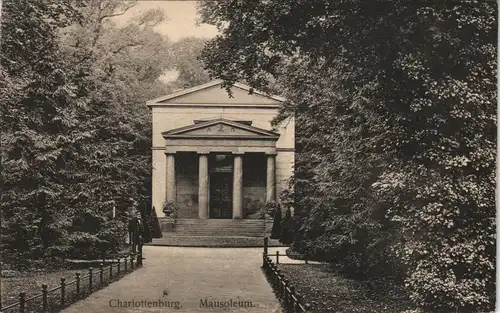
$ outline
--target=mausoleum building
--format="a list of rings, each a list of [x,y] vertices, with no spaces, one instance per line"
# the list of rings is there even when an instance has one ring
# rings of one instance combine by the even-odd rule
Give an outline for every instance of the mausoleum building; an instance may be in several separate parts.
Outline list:
[[[214,81],[178,92],[146,102],[152,113],[152,203],[159,217],[165,216],[162,211],[163,203],[174,202],[178,209],[176,217],[182,219],[255,219],[259,217],[259,211],[266,202],[275,201],[277,196],[287,185],[287,181],[293,173],[294,149],[294,120],[288,121],[276,129],[272,129],[271,122],[278,112],[278,106],[285,100],[278,96],[269,96],[257,91],[250,92],[250,87],[237,83],[232,87],[232,98],[221,86],[221,81]]]

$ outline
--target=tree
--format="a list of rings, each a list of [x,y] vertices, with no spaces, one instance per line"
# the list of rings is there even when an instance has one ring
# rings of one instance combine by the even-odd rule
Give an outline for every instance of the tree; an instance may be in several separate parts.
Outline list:
[[[150,185],[150,142],[151,134],[149,113],[144,104],[146,100],[163,93],[163,85],[156,80],[167,67],[167,62],[157,61],[167,42],[150,28],[162,17],[157,13],[147,13],[123,28],[116,28],[108,19],[129,9],[134,4],[127,1],[90,1],[84,6],[75,6],[75,2],[41,1],[7,2],[4,8],[2,24],[2,65],[5,82],[2,86],[2,162],[4,169],[4,191],[2,195],[2,249],[9,258],[4,261],[21,266],[34,265],[31,261],[75,256],[80,257],[100,257],[103,250],[113,252],[120,248],[126,229],[126,220],[133,211],[147,202]],[[116,219],[111,214],[113,205],[117,208]]]
[[[206,83],[210,80],[208,73],[203,70],[203,66],[201,62],[198,58],[204,45],[207,40],[192,37],[188,37],[180,40],[172,44],[170,51],[172,58],[173,67],[179,72],[179,76],[172,84],[178,88],[185,88],[192,87]]]
[[[81,90],[81,96],[87,100],[87,105],[80,115],[79,132],[86,134],[85,139],[73,145],[75,152],[72,159],[73,168],[68,193],[72,195],[74,200],[72,204],[75,210],[71,217],[72,225],[66,229],[68,233],[65,237],[71,247],[79,246],[83,249],[65,249],[61,254],[85,255],[93,258],[99,246],[112,247],[116,250],[126,231],[126,222],[134,211],[140,211],[145,219],[147,214],[144,210],[149,202],[150,192],[151,159],[150,152],[151,128],[150,113],[144,104],[147,100],[158,96],[164,92],[165,86],[157,80],[168,66],[167,49],[167,41],[151,28],[165,18],[160,11],[148,11],[120,29],[112,22],[111,18],[123,14],[132,7],[135,3],[120,1],[104,0],[91,3],[82,12],[84,18],[83,22],[61,30],[61,41],[67,58],[71,64],[89,63],[88,71],[84,74],[85,84]],[[113,200],[117,208],[117,215],[115,219],[111,218],[109,200]],[[116,225],[113,233],[107,231],[112,225]]]
[[[406,285],[414,301],[424,308],[465,312],[487,309],[493,307],[495,239],[494,204],[495,133],[496,129],[495,107],[496,39],[497,33],[496,4],[476,1],[430,3],[399,1],[388,3],[346,0],[333,3],[325,1],[282,3],[266,1],[261,2],[207,1],[201,5],[202,20],[220,27],[221,35],[208,42],[202,56],[210,75],[224,79],[226,87],[243,78],[254,87],[266,90],[270,75],[275,78],[289,102],[282,107],[277,123],[295,114],[297,119],[295,185],[297,221],[301,226],[292,246],[315,256],[335,261],[365,275],[382,263],[390,262],[405,272]]]
[[[54,205],[53,200],[64,192],[64,179],[59,171],[64,165],[64,151],[67,145],[68,134],[75,121],[72,115],[74,94],[71,82],[67,80],[64,73],[65,65],[62,59],[55,31],[60,27],[67,25],[78,19],[78,12],[66,1],[5,1],[2,14],[2,52],[1,65],[3,78],[0,88],[2,127],[1,146],[3,188],[1,205],[2,215],[2,248],[5,262],[16,262],[20,266],[26,265],[27,256],[40,257],[46,253],[55,228],[68,222],[63,218],[59,219],[57,213],[65,209],[59,205]]]

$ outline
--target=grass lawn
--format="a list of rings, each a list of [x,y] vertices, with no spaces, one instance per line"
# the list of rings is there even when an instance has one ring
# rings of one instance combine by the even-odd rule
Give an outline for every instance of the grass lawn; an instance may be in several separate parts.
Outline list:
[[[343,277],[330,268],[327,264],[279,264],[279,268],[285,276],[295,287],[298,292],[304,297],[304,302],[311,304],[311,311],[317,313],[328,313],[332,312],[341,313],[366,313],[370,312],[399,313],[412,307],[409,300],[404,294],[403,289],[387,284],[377,286]]]
[[[45,272],[24,272],[12,277],[1,277],[2,307],[19,301],[19,292],[26,292],[26,297],[34,296],[36,294],[40,294],[42,290],[42,284],[47,284],[49,289],[60,285],[60,279],[63,277],[69,282],[75,279],[75,273],[80,270],[57,270],[59,271]]]
[[[42,293],[42,284],[47,284],[49,290],[52,288],[60,286],[61,278],[65,277],[66,283],[70,283],[76,279],[75,275],[78,271],[83,276],[88,273],[88,268],[92,266],[97,269],[99,266],[100,260],[91,260],[92,263],[85,262],[81,263],[74,263],[68,262],[63,268],[48,270],[30,270],[21,272],[15,271],[4,271],[9,272],[9,276],[3,274],[0,278],[1,294],[2,307],[18,302],[20,292],[26,292],[26,298]],[[117,254],[121,257],[129,254],[129,249],[126,247]],[[71,288],[67,288],[68,292]],[[84,260],[76,260],[79,261],[86,261]]]

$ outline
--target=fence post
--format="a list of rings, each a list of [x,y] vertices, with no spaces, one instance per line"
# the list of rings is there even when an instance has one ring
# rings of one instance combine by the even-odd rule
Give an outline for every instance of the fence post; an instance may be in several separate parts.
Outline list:
[[[60,300],[61,307],[64,307],[65,303],[65,278],[61,278],[60,280],[61,290],[61,302]]]
[[[124,259],[124,271],[127,272],[127,264],[128,262],[126,256]]]
[[[290,306],[292,310],[292,312],[295,312],[295,299],[294,301],[295,293],[295,288],[292,284],[292,286],[290,286],[290,296],[289,294],[290,302]]]
[[[138,243],[138,249],[137,262],[136,260],[137,267],[143,266],[142,265],[142,249],[143,247],[142,236],[139,236]]]
[[[110,271],[109,275],[110,281],[112,280],[113,276],[113,263],[114,265],[113,261],[111,261],[110,266],[109,272]]]
[[[134,258],[134,254],[131,254],[130,257],[130,266],[132,271],[134,267],[134,262],[133,264]]]
[[[281,294],[281,286],[282,288],[281,279],[281,272],[278,268],[277,271],[277,291],[280,296]]]
[[[285,307],[287,307],[288,301],[288,283],[289,283],[288,279],[285,278],[284,281],[284,285],[283,283],[284,287],[283,286],[284,290],[284,296],[283,296]]]
[[[118,257],[117,262],[117,276],[121,275],[120,274],[120,260]]]
[[[279,255],[280,255],[278,250],[277,252],[276,250],[276,264],[279,264]]]
[[[267,255],[268,253],[268,237],[264,237],[264,254]]]
[[[47,284],[42,284],[42,312],[47,312],[48,307],[47,302],[47,297],[48,293],[47,288]]]
[[[76,298],[79,298],[80,294],[80,274],[78,271],[76,274]]]
[[[91,266],[88,270],[89,274],[89,290],[91,293],[92,289],[93,273],[93,269]]]
[[[296,293],[296,297],[297,301],[296,303],[295,312],[302,312],[300,305],[301,303],[302,296],[298,293]]]
[[[19,297],[19,305],[20,311],[18,312],[23,313],[24,313],[25,309],[25,294],[26,296],[25,292],[20,292]]]
[[[272,279],[275,286],[277,285],[277,278],[276,274],[277,274],[276,272],[277,268],[276,264],[273,263],[272,268],[272,278],[274,279]]]
[[[104,267],[103,263],[101,262],[99,266],[99,277],[101,287],[103,285]]]

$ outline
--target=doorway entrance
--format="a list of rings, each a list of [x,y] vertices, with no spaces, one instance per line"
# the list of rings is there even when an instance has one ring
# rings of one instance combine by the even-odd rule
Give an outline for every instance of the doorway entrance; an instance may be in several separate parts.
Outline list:
[[[232,219],[232,173],[222,172],[212,172],[210,179],[210,219]]]
[[[214,154],[210,156],[210,183],[209,208],[210,214],[209,218],[214,219],[232,219],[232,195],[233,173],[233,166],[234,160],[232,154]]]

